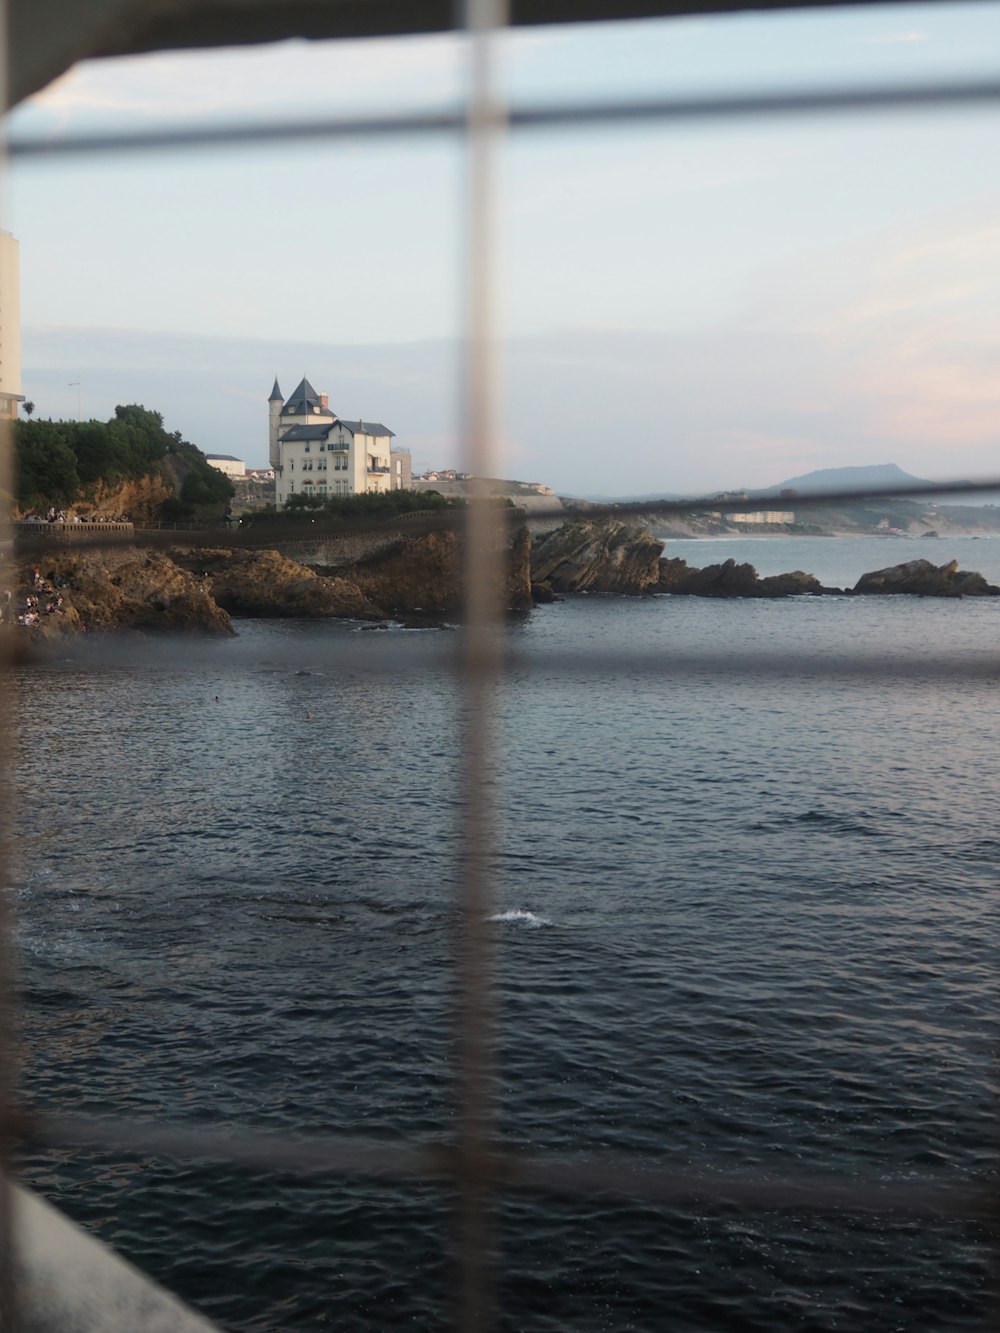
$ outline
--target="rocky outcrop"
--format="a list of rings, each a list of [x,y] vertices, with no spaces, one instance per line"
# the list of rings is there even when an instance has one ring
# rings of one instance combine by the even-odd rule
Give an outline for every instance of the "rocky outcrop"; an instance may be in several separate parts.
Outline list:
[[[353,581],[341,576],[326,577],[272,550],[250,552],[226,549],[195,549],[174,551],[174,559],[201,581],[206,590],[225,611],[235,616],[275,618],[341,617],[368,620],[384,618],[385,613],[368,599]]]
[[[464,598],[464,575],[463,540],[459,532],[440,530],[401,540],[394,546],[341,569],[342,576],[351,581],[365,597],[392,616],[419,614],[437,616],[460,615]],[[527,529],[522,526],[505,538],[501,561],[502,586],[495,591],[504,609],[515,611],[527,610],[532,606],[530,557],[531,541]]]
[[[163,503],[172,497],[173,491],[162,475],[154,473],[144,477],[125,481],[113,486],[107,483],[98,483],[89,489],[86,499],[81,498],[73,504],[74,511],[82,515],[127,515],[130,520],[139,525],[157,523]]]
[[[533,601],[536,605],[546,604],[550,604],[558,600],[550,582],[546,581],[541,583],[537,582],[531,582],[531,594]]]
[[[644,528],[617,520],[580,520],[565,524],[553,532],[538,537],[531,555],[531,579],[537,584],[548,584],[555,593],[588,591],[624,594],[639,594],[656,590],[659,582],[659,563],[664,545]]]
[[[813,575],[798,571],[760,578],[754,566],[748,563],[737,564],[733,559],[699,569],[690,567],[683,559],[667,558],[660,561],[657,591],[680,595],[721,598],[774,598],[803,595],[818,595],[841,591],[824,587]]]
[[[37,563],[23,560],[19,567],[20,598],[37,595],[41,613],[31,629],[34,638],[50,638],[84,630],[121,629],[189,631],[220,634],[233,633],[228,613],[217,605],[205,584],[160,552],[104,549],[98,552],[49,553]],[[46,615],[44,608],[58,595],[64,599],[58,611]],[[43,591],[35,588],[34,568],[39,568]]]
[[[459,533],[438,531],[399,540],[393,548],[325,575],[274,551],[189,548],[162,553],[123,548],[45,553],[45,557],[21,559],[11,613],[26,622],[18,628],[23,647],[72,633],[107,629],[174,630],[231,633],[230,613],[235,616],[306,618],[333,617],[380,621],[395,617],[440,624],[440,617],[461,615],[465,563]],[[500,598],[507,609],[524,610],[533,605],[530,577],[530,536],[523,526],[511,534],[504,530]]]
[[[960,570],[956,560],[938,567],[924,558],[864,574],[852,590],[857,594],[901,594],[936,597],[993,596],[1000,595],[1000,588],[991,584],[978,572]]]

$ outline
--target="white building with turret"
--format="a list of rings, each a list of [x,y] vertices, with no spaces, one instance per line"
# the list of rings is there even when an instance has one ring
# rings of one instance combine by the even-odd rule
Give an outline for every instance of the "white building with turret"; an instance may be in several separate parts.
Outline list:
[[[308,495],[324,498],[386,491],[397,488],[397,474],[403,475],[392,450],[393,432],[379,422],[341,419],[330,409],[327,393],[318,394],[305,377],[287,400],[283,398],[276,378],[269,400],[269,460],[275,471],[276,505],[282,508],[292,495]]]

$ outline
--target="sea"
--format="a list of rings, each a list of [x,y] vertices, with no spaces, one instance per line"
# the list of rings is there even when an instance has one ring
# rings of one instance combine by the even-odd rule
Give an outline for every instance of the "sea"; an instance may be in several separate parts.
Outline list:
[[[516,1152],[742,1183],[830,1181],[848,1191],[997,1190],[1000,599],[828,598],[751,601],[581,596],[539,608],[504,629],[507,669],[495,693],[490,795],[495,820],[489,929],[498,965],[497,1113],[499,1138]],[[40,1109],[308,1144],[311,1136],[363,1135],[392,1145],[448,1143],[456,1131],[456,969],[466,701],[457,667],[463,633],[396,628],[373,633],[352,622],[241,620],[231,641],[82,642],[64,656],[14,673],[19,734],[13,892],[19,959],[23,1098]],[[785,1205],[752,1195],[660,1202],[581,1189],[577,1194],[500,1193],[494,1232],[500,1330],[546,1333],[984,1329],[995,1325],[996,1227],[974,1216]],[[441,1329],[457,1327],[456,1200],[445,1186],[172,1159],[133,1149],[24,1149],[21,1178],[227,1331]],[[955,559],[1000,583],[1000,540],[755,539],[669,542],[692,565],[749,558],[763,575],[800,567],[839,587],[904,558]]]

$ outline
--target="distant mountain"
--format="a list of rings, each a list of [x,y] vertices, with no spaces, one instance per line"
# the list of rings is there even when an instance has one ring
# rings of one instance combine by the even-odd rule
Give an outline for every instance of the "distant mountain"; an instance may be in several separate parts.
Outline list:
[[[766,487],[734,489],[750,498],[778,498],[782,490],[793,490],[802,496],[824,492],[838,493],[855,491],[862,494],[868,491],[929,484],[926,480],[906,472],[894,463],[819,469]],[[586,500],[595,503],[616,503],[688,500],[699,497],[662,491],[650,493],[609,496],[587,495]],[[978,506],[1000,502],[1000,493],[983,493],[947,498],[949,505]],[[926,504],[934,498],[927,497]]]
[[[925,484],[923,480],[904,471],[893,463],[821,469],[783,481],[771,487],[749,490],[748,494],[752,496],[776,496],[783,490],[793,489],[803,495],[826,491],[861,491],[886,488],[898,485],[902,486]]]
[[[781,490],[793,489],[802,495],[825,491],[862,491],[899,485],[923,484],[921,479],[907,473],[894,464],[873,465],[822,469],[766,487],[736,489],[750,497],[777,497]],[[698,497],[662,491],[649,493],[611,496],[588,495],[585,499],[597,503],[615,503],[665,501],[680,501]]]

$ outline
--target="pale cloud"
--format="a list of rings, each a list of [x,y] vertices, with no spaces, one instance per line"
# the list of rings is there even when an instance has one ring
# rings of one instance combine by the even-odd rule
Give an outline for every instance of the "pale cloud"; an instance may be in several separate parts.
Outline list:
[[[643,206],[651,209],[672,198],[778,180],[805,151],[797,145],[764,140],[744,145],[732,140],[680,143],[675,140],[663,139],[636,144],[625,142],[613,159],[589,145],[561,147],[558,170],[541,179],[533,171],[530,187],[521,185],[517,164],[511,169],[508,213],[516,222],[534,222],[537,218],[582,208],[590,214],[618,216],[626,199],[630,210]],[[528,171],[534,164],[534,155],[525,159]]]
[[[930,40],[930,36],[925,32],[912,30],[871,36],[857,39],[860,45],[889,45],[922,43]]]
[[[825,326],[825,341],[831,355],[842,362],[868,417],[871,432],[910,447],[972,450],[982,454],[984,469],[995,468],[1000,407],[1000,384],[995,369],[1000,360],[1000,200],[987,209],[989,220],[956,218],[903,236],[885,238],[859,267],[863,276],[853,291],[848,289],[840,306],[820,312],[812,327]]]

